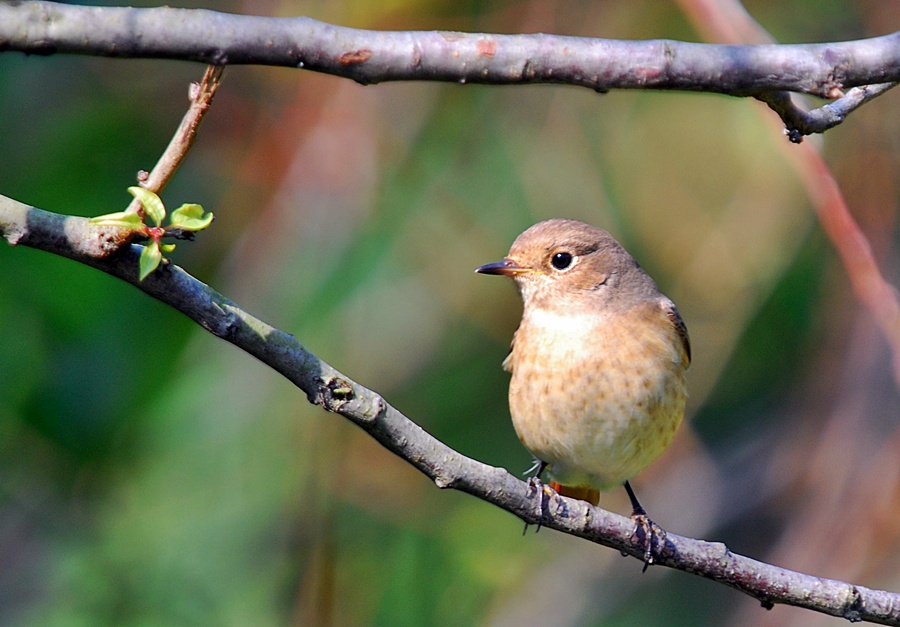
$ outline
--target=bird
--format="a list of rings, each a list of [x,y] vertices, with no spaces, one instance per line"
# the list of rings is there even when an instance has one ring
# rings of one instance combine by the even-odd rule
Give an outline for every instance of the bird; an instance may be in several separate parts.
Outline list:
[[[516,435],[538,462],[537,480],[545,470],[551,475],[550,487],[558,494],[598,504],[600,492],[624,485],[631,502],[633,517],[644,530],[645,568],[653,559],[650,533],[655,528],[628,482],[667,449],[684,417],[687,394],[686,374],[691,362],[690,340],[686,326],[675,305],[625,248],[608,231],[576,220],[550,219],[533,225],[518,236],[504,259],[478,267],[476,273],[512,277],[523,302],[523,314],[502,367],[510,373],[509,408]]]

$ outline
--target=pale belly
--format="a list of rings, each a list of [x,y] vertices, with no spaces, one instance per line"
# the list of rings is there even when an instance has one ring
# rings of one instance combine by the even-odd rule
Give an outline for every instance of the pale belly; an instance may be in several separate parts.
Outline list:
[[[538,327],[523,328],[517,335],[512,360],[513,374],[510,386],[510,408],[515,430],[526,448],[539,459],[548,463],[554,479],[564,485],[588,485],[600,489],[607,489],[620,485],[646,467],[669,446],[683,417],[686,395],[684,362],[674,335],[650,325],[625,325],[611,319],[600,325],[580,325],[568,319],[567,324],[551,323],[540,327],[541,333],[533,333]]]

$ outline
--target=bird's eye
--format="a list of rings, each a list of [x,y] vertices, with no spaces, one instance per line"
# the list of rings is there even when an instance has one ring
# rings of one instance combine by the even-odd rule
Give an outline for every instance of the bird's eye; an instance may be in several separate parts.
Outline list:
[[[572,254],[567,252],[559,252],[554,254],[551,260],[552,266],[558,270],[567,270],[571,265],[574,258]]]

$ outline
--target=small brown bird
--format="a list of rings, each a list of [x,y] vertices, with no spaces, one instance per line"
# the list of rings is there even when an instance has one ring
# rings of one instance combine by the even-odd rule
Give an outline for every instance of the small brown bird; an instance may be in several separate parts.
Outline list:
[[[554,219],[536,224],[518,236],[504,260],[478,267],[478,273],[504,275],[513,278],[524,302],[523,316],[503,365],[512,375],[509,391],[510,414],[518,437],[539,462],[550,471],[556,492],[598,504],[600,491],[624,484],[635,512],[647,533],[649,520],[627,481],[650,464],[669,446],[684,415],[686,396],[685,374],[691,359],[688,331],[673,302],[661,293],[654,281],[607,231],[574,220]],[[651,561],[649,539],[647,561]]]

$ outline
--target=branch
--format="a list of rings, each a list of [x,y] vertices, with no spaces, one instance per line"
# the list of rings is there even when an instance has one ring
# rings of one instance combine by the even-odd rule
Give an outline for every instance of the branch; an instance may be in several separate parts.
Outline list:
[[[201,123],[220,85],[224,68],[209,65],[200,83],[191,83],[189,94],[190,105],[172,139],[152,170],[148,173],[141,171],[138,176],[140,186],[159,195],[180,166],[194,142]],[[127,208],[128,213],[140,211],[140,202],[136,197]]]
[[[118,247],[113,234],[89,224],[87,219],[50,213],[0,196],[0,234],[11,244],[36,248],[78,261],[123,280],[188,316],[203,328],[258,358],[304,391],[310,402],[350,419],[388,449],[431,479],[439,487],[463,491],[503,509],[531,524],[540,524],[617,550],[643,561],[644,545],[635,535],[632,520],[564,496],[546,501],[529,493],[529,486],[506,471],[466,457],[434,438],[372,391],[356,383],[305,349],[296,338],[263,322],[176,266],[168,263],[139,283],[138,258],[142,247],[131,244]],[[900,625],[900,595],[790,571],[731,553],[724,544],[691,539],[669,533],[656,563],[719,581],[758,599],[767,609],[777,603],[793,605],[848,619]]]
[[[899,84],[892,82],[852,88],[843,96],[818,108],[807,111],[797,106],[793,101],[789,92],[766,92],[755,97],[765,103],[782,118],[785,124],[785,131],[791,143],[801,143],[803,136],[823,132],[842,123],[851,112],[871,100],[883,94]]]
[[[464,83],[511,84],[555,83],[582,86],[603,92],[612,89],[655,89],[701,91],[743,96],[775,91],[792,91],[836,99],[851,87],[900,81],[900,33],[850,42],[797,45],[716,45],[665,40],[623,41],[541,34],[509,35],[429,31],[385,32],[339,27],[307,18],[268,18],[227,14],[205,10],[71,6],[49,2],[0,3],[0,51],[18,51],[30,54],[64,53],[127,58],[162,58],[198,61],[213,65],[256,64],[294,67],[350,78],[362,84],[401,80],[426,80]]]

